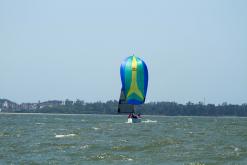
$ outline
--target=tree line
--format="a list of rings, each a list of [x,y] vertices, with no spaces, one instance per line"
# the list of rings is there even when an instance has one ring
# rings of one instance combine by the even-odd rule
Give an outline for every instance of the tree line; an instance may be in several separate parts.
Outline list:
[[[185,104],[181,104],[174,102],[152,102],[146,103],[141,105],[135,106],[136,112],[146,115],[156,115],[179,116],[247,116],[247,103],[240,105],[223,103],[218,105],[212,104],[203,104],[202,102],[196,103],[189,102]],[[26,110],[24,109],[16,111],[21,112],[44,113],[56,113],[79,114],[117,114],[118,101],[115,100],[113,101],[102,102],[86,103],[83,101],[78,100],[74,102],[68,101],[63,105],[60,105],[52,107],[44,107],[39,109],[31,110]]]

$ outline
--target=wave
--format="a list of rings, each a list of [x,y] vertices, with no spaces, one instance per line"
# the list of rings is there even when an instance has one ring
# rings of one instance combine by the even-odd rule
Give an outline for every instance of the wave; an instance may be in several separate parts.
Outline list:
[[[184,164],[187,165],[206,165],[204,163],[198,162],[192,162],[188,164]]]
[[[152,120],[148,119],[144,121],[141,122],[146,123],[157,123],[157,120]]]
[[[44,123],[34,123],[37,125],[42,125],[46,123]]]
[[[68,134],[64,135],[55,135],[56,138],[71,137],[76,136],[76,134]]]
[[[122,142],[126,142],[127,144],[128,140],[126,139],[121,139],[118,141]]]
[[[142,119],[141,123],[157,123],[157,120],[149,120],[151,119],[144,120]],[[126,121],[125,123],[129,124],[133,122]]]
[[[133,161],[134,159],[129,157],[126,155],[107,153],[100,153],[96,155],[94,155],[88,158],[88,160],[109,160],[113,161],[111,160],[120,161]]]
[[[87,145],[83,145],[79,148],[81,149],[85,149],[89,148],[89,145],[85,144]]]

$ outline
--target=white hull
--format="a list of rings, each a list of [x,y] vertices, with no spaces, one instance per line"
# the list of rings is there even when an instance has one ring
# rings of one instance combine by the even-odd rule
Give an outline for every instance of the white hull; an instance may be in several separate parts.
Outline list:
[[[127,124],[128,123],[140,123],[141,122],[141,118],[128,118]]]

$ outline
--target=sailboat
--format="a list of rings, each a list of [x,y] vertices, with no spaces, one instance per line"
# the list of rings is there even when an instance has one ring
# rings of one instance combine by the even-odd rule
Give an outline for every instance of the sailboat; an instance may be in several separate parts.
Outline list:
[[[135,106],[142,104],[145,102],[147,90],[148,82],[148,72],[147,67],[144,61],[134,55],[125,59],[122,63],[120,69],[120,73],[122,85],[119,101],[118,108],[118,113],[129,113],[128,119],[128,123],[136,123],[141,122],[141,118],[140,115],[135,115]]]
[[[119,102],[118,107],[118,113],[127,113],[129,114],[127,123],[137,123],[141,122],[141,117],[137,115],[135,115],[135,111],[134,106],[133,104],[128,104],[126,100],[126,98],[124,94],[124,92],[125,91],[121,90]]]

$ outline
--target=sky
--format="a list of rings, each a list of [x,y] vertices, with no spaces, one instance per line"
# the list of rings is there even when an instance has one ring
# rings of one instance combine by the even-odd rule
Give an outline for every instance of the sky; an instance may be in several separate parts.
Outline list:
[[[142,0],[108,0],[100,1],[92,0],[88,1],[82,0],[0,0],[0,98],[6,98],[19,103],[52,100],[79,99],[88,102],[118,100],[120,94],[121,84],[119,69],[122,61],[127,57],[134,54],[145,61],[149,70],[149,83],[146,102],[159,101],[173,101],[184,104],[189,101],[196,103],[203,100],[207,103],[220,104],[224,102],[235,104],[247,103],[247,0],[154,0],[150,1]]]

